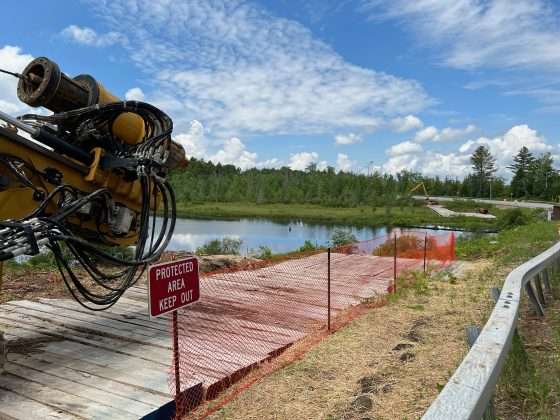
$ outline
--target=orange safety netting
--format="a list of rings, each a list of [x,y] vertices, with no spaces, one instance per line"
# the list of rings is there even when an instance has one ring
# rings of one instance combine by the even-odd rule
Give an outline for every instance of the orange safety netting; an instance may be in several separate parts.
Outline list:
[[[236,266],[200,275],[200,301],[177,311],[178,361],[173,363],[169,378],[170,391],[176,396],[177,418],[191,411],[206,400],[225,398],[212,406],[217,409],[232,397],[224,396],[223,391],[260,367],[269,366],[274,358],[295,345],[300,350],[324,335],[328,325],[339,327],[353,318],[363,304],[378,304],[393,290],[396,276],[403,270],[424,270],[428,264],[438,269],[455,259],[455,238],[453,233],[435,236],[413,233],[401,233],[391,236],[387,235],[330,249],[323,249],[266,260],[247,259]],[[175,388],[177,373],[181,388]]]

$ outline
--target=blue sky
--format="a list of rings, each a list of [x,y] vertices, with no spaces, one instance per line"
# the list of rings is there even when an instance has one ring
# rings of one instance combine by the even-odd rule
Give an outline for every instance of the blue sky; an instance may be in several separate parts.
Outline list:
[[[368,165],[386,173],[410,168],[431,175],[462,177],[469,171],[468,157],[479,144],[487,144],[497,158],[501,175],[508,177],[506,167],[515,152],[525,144],[536,153],[559,154],[557,124],[560,108],[560,19],[560,4],[543,0],[458,0],[452,3],[445,0],[354,0],[271,0],[249,1],[88,0],[10,2],[4,5],[3,31],[0,37],[0,67],[20,71],[31,58],[43,55],[56,60],[67,74],[91,73],[118,96],[154,102],[175,119],[175,138],[185,146],[188,155],[237,165],[243,168],[287,165],[300,170],[312,162],[354,172],[366,171]],[[0,108],[15,115],[27,111],[15,98],[15,81],[0,75]]]

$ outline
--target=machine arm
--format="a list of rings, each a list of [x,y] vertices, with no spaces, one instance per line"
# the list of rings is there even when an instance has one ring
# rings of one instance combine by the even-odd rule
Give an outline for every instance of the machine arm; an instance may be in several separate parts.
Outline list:
[[[16,119],[0,111],[0,114],[0,163],[0,261],[23,255],[34,255],[45,247],[51,249],[64,280],[73,296],[83,305],[95,310],[104,309],[114,304],[127,288],[134,284],[149,263],[158,259],[170,240],[175,224],[175,196],[167,180],[169,169],[186,163],[184,149],[172,140],[172,121],[166,114],[150,104],[133,101],[120,101],[90,76],[82,75],[72,79],[60,71],[57,64],[46,58],[41,57],[32,61],[19,77],[18,98],[31,106],[43,106],[53,111],[53,115],[27,114]],[[115,257],[108,247],[135,245],[131,258]],[[89,277],[85,281],[77,271]],[[162,217],[156,222],[156,214]]]

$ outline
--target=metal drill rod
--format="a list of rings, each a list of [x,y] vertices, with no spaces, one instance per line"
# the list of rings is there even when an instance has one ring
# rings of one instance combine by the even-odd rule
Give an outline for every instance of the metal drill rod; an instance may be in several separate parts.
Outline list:
[[[28,133],[33,136],[37,136],[39,132],[39,130],[30,126],[11,116],[1,111],[0,112],[0,120],[2,120],[6,122],[11,125],[15,126],[23,131]]]

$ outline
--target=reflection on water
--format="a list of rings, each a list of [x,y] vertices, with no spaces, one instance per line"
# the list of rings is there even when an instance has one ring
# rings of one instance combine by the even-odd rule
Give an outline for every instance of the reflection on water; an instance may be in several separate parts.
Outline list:
[[[177,219],[174,235],[168,247],[169,250],[184,250],[193,251],[198,247],[213,239],[233,238],[242,240],[241,254],[243,254],[262,245],[270,247],[273,253],[292,251],[302,246],[307,239],[316,245],[327,245],[335,229],[340,228],[350,230],[358,240],[368,240],[375,237],[392,233],[391,229],[384,227],[378,228],[304,223],[300,221],[283,222],[264,219],[252,219],[229,220]],[[427,229],[402,229],[396,228],[398,232],[412,231],[423,232]],[[430,234],[437,234],[438,230],[429,230]],[[449,231],[439,231],[444,234]]]

